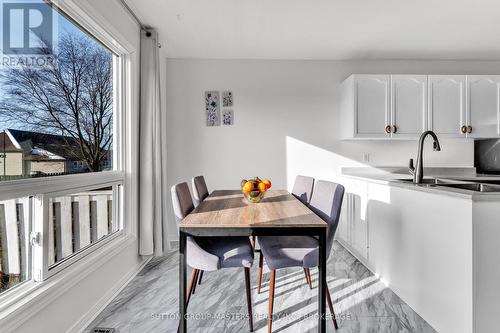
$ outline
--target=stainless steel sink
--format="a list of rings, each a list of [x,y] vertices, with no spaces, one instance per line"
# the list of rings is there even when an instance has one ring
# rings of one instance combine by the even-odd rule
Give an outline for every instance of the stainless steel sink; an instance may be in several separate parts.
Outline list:
[[[422,184],[433,185],[437,185],[439,181],[437,178],[425,178],[422,180]],[[408,183],[413,183],[413,179],[397,179],[397,181]]]
[[[477,192],[500,192],[500,181],[496,180],[488,181],[482,181],[480,182],[468,180],[445,179],[443,178],[426,178],[422,180],[422,184],[416,184],[416,186],[429,187],[446,187]],[[397,179],[397,181],[407,183],[413,183],[413,179],[406,178],[404,179]]]
[[[463,183],[459,184],[443,184],[442,186],[453,188],[461,189],[479,192],[500,192],[500,185],[495,185],[480,183]]]

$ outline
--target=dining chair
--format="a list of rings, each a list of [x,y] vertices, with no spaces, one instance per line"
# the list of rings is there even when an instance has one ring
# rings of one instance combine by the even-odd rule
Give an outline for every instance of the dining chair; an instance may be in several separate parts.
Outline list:
[[[271,272],[270,277],[270,286],[268,326],[268,332],[272,331],[272,320],[275,289],[275,278],[277,269],[291,267],[302,267],[307,269],[319,266],[319,241],[316,237],[304,236],[291,236],[287,237],[273,236],[259,236],[258,239],[262,253]],[[331,182],[321,180],[316,182],[309,206],[311,210],[328,224],[326,234],[326,251],[328,260],[332,247],[334,236],[338,225],[342,203],[345,191],[342,185]],[[333,305],[327,283],[325,280],[326,296],[328,305],[332,316],[335,329],[339,328],[338,327],[334,312]],[[263,265],[259,260],[259,266]],[[259,270],[261,273],[261,266]]]
[[[314,184],[314,178],[306,176],[297,175],[293,186],[292,193],[295,197],[305,205],[308,206],[310,201],[313,190]],[[264,260],[262,252],[260,250],[259,257],[258,282],[258,287],[257,292],[260,293],[262,280],[263,268],[263,262]],[[304,273],[306,282],[312,290],[312,281],[309,268],[304,268]],[[255,249],[255,235],[252,241],[252,245]]]
[[[193,269],[187,291],[186,300],[186,308],[187,308],[190,298],[194,291],[197,279],[200,271],[215,271],[224,268],[243,267],[244,271],[247,303],[250,331],[253,332],[253,323],[252,304],[250,286],[250,268],[253,264],[254,254],[248,237],[192,237],[188,236],[186,240],[186,254],[187,264]],[[194,206],[187,182],[183,182],[172,186],[171,191],[173,208],[177,224],[179,224],[187,215],[193,211]]]
[[[194,202],[195,207],[199,205],[206,197],[208,197],[209,193],[205,180],[203,176],[195,176],[197,177],[193,177],[191,181],[192,185],[193,192]],[[194,294],[196,287],[197,283],[199,286],[201,284],[204,272],[202,269],[198,274],[198,279],[196,284],[195,282],[193,289],[193,294]]]
[[[199,205],[209,194],[207,186],[205,180],[203,176],[197,176],[193,178],[192,179],[192,187],[193,191],[194,203],[195,207]]]
[[[298,175],[297,174],[292,191],[292,194],[304,204],[309,206],[309,201],[311,200],[311,196],[313,191],[314,183],[314,178],[306,176]]]

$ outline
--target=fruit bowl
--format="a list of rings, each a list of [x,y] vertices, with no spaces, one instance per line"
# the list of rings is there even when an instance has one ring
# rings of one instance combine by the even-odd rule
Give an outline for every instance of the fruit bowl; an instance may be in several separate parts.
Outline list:
[[[250,180],[243,179],[241,182],[242,193],[247,200],[252,203],[257,203],[261,201],[264,197],[266,192],[271,186],[271,181],[267,180],[262,181],[259,177],[255,177]]]

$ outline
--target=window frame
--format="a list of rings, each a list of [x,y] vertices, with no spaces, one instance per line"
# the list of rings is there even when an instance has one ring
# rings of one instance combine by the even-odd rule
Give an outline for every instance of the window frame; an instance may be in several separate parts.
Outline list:
[[[37,178],[30,178],[0,182],[0,200],[5,200],[28,196],[32,197],[31,214],[40,213],[40,208],[47,210],[47,205],[37,206],[49,195],[99,186],[120,185],[117,203],[113,208],[119,211],[116,215],[119,219],[120,230],[84,249],[70,258],[58,270],[51,274],[45,269],[44,248],[36,245],[31,247],[31,266],[32,270],[31,279],[23,282],[0,294],[0,325],[6,329],[17,326],[28,318],[23,309],[41,309],[55,295],[67,290],[93,271],[102,263],[118,254],[120,250],[136,241],[137,233],[133,225],[138,211],[136,190],[138,181],[134,175],[137,171],[137,155],[135,151],[137,134],[136,128],[138,101],[134,93],[140,85],[129,78],[135,76],[139,81],[139,49],[129,42],[126,37],[119,31],[88,3],[71,0],[66,1],[48,1],[60,15],[64,15],[75,24],[114,53],[113,62],[113,149],[112,170],[108,171]],[[34,218],[31,224],[31,231],[45,228],[43,220]],[[41,274],[38,279],[35,274]]]

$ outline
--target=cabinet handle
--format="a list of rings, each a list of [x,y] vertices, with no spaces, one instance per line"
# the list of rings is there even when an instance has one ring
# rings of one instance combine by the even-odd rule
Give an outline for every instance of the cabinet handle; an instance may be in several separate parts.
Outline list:
[[[388,124],[385,128],[385,133],[389,134],[390,132],[391,134],[391,126],[389,125]]]
[[[466,134],[467,132],[467,128],[465,125],[461,127],[461,132],[462,134]]]
[[[468,134],[472,133],[472,126],[469,125],[467,128],[467,133],[470,133]]]
[[[391,132],[396,133],[397,133],[397,126],[395,125],[393,125],[393,131]]]

